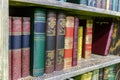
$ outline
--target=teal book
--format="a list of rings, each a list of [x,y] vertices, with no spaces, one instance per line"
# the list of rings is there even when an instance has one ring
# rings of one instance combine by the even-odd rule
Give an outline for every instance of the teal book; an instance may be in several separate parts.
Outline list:
[[[33,25],[31,31],[32,29],[32,42],[33,42],[31,46],[32,46],[31,56],[32,58],[32,62],[31,69],[32,67],[31,71],[33,76],[40,76],[44,74],[44,60],[45,46],[45,37],[46,33],[45,35],[46,25],[45,26],[46,22],[46,10],[42,9],[35,9],[34,12]]]
[[[88,4],[88,0],[80,0],[80,4],[82,4],[87,5]]]
[[[120,12],[120,0],[118,0],[118,12]]]
[[[66,0],[58,0],[56,1],[66,2]]]
[[[111,65],[110,67],[109,65],[109,71],[108,76],[108,80],[115,80],[115,75],[114,71],[115,65]]]
[[[118,0],[113,0],[112,10],[115,11],[116,11],[116,4],[117,6],[116,1]]]

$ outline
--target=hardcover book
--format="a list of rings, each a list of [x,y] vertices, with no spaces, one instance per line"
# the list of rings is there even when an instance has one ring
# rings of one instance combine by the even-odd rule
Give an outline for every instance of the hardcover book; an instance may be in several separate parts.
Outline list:
[[[109,10],[112,10],[113,8],[113,0],[108,1],[110,2],[109,5]]]
[[[105,67],[104,69],[103,80],[108,80],[109,71],[109,67]]]
[[[79,24],[79,20],[76,16],[75,18],[75,23],[74,28],[74,32],[73,39],[74,37],[73,42],[73,47],[72,60],[72,66],[76,66],[77,64],[77,58],[78,54],[77,56],[78,52],[78,30]]]
[[[66,2],[66,0],[58,0],[56,1]]]
[[[45,57],[46,61],[45,59],[45,73],[50,73],[54,71],[55,61],[55,56],[56,42],[56,13],[54,11],[50,10],[48,10],[47,15],[46,31],[46,51],[45,55],[46,53]]]
[[[104,68],[100,68],[102,69],[99,69],[99,80],[103,80],[104,70]]]
[[[72,65],[72,59],[73,45],[73,39],[74,25],[74,17],[72,16],[68,16],[66,17],[66,21],[65,34],[65,41],[64,46],[65,50],[64,57],[64,69],[70,68]]]
[[[84,41],[84,43],[83,46],[84,44],[83,49],[83,58],[90,58],[91,57],[92,49],[92,32],[93,24],[93,20],[89,19],[87,20],[86,21],[86,27],[84,31],[85,31],[85,33],[84,38],[85,36]]]
[[[99,70],[94,70],[92,73],[92,79],[90,80],[99,80]]]
[[[92,72],[87,72],[89,73],[83,74],[81,75],[81,79],[79,80],[92,80]]]
[[[118,0],[118,12],[120,12],[120,0]]]
[[[115,65],[112,65],[107,68],[109,68],[108,79],[109,80],[118,80],[116,79],[115,79],[115,75],[114,71]]]
[[[87,5],[88,3],[88,1],[86,0],[80,0],[80,4]]]
[[[96,0],[88,0],[88,6],[92,6],[95,7],[96,5]]]
[[[94,30],[93,35],[93,41],[92,48],[92,52],[96,54],[105,55],[105,56],[108,55],[110,45],[111,41],[111,39],[113,31],[114,23],[113,24],[110,20],[109,22],[107,21],[100,21],[102,22],[96,21],[94,24],[95,27],[92,29]]]
[[[40,76],[44,74],[44,64],[45,60],[44,62],[45,50],[45,37],[46,33],[45,35],[46,30],[45,32],[46,27],[45,23],[46,25],[46,10],[44,9],[37,8],[34,10],[33,21],[32,19],[33,23],[31,28],[32,32],[31,30],[32,36],[32,42],[31,47],[32,45],[31,54],[31,64],[32,62],[31,67],[31,74],[34,76]]]
[[[112,10],[114,11],[118,10],[116,8],[117,3],[116,5],[117,0],[113,0],[112,5],[113,3],[112,8]]]
[[[30,18],[28,17],[23,17],[23,18],[22,22],[23,20],[22,25],[22,55],[21,53],[22,57],[22,65],[21,68],[22,66],[21,72],[22,70],[22,77],[24,77],[29,76],[30,72],[30,42],[29,44],[30,40]]]
[[[20,78],[21,78],[21,39],[22,25],[22,18],[20,17],[12,17],[13,20],[12,25],[13,23],[12,27],[12,31],[11,35],[12,41],[12,47],[11,45],[12,49],[12,67],[11,65],[12,69],[12,77],[11,75],[12,79],[12,80],[16,80]]]
[[[82,55],[82,51],[83,39],[83,26],[79,26],[78,31],[78,51],[77,56],[78,54],[78,60],[77,58],[78,62],[79,64],[80,59],[81,61]]]
[[[110,0],[107,0],[106,5],[106,10],[111,10],[109,9],[110,7],[109,3],[110,5]]]
[[[96,0],[96,6],[97,8],[101,8],[102,6],[102,0]]]
[[[106,5],[107,1],[108,0],[102,0],[102,6],[100,6],[104,9],[106,9],[107,3]]]
[[[64,68],[64,41],[65,33],[66,19],[66,15],[63,13],[58,13],[57,20],[57,26],[56,39],[56,48],[55,61],[55,69],[56,71],[61,70]]]

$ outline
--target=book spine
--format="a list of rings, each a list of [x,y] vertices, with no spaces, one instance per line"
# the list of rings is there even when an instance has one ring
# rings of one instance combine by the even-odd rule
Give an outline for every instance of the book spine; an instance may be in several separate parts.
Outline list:
[[[110,67],[109,65],[109,69],[108,80],[116,80],[115,77],[115,75],[113,71],[114,71],[115,65],[111,65]]]
[[[113,0],[112,5],[113,3],[112,8],[113,9],[111,10],[116,11],[116,0]]]
[[[96,0],[88,0],[88,6],[92,6],[95,7],[96,5]]]
[[[99,69],[99,80],[103,80],[104,70],[104,68],[100,68],[102,69]]]
[[[46,38],[46,56],[45,60],[46,58],[45,65],[45,73],[50,73],[54,71],[55,57],[55,51],[56,45],[55,47],[56,43],[56,13],[55,12],[51,10],[50,12],[50,9],[47,13],[47,25]]]
[[[116,11],[118,11],[119,4],[119,0],[116,0]]]
[[[92,31],[93,21],[91,20],[87,20],[85,33],[85,37],[84,50],[83,57],[86,58],[90,58],[91,57],[92,43]]]
[[[80,0],[67,0],[67,2],[79,4],[80,2]]]
[[[109,10],[110,6],[109,3],[110,5],[110,0],[107,0],[106,6],[106,10]]]
[[[12,43],[11,42],[12,40],[11,39],[12,27],[12,17],[10,15],[9,20],[9,80],[11,80],[11,74],[12,76],[11,72],[12,68],[11,65],[12,67],[11,63],[12,59],[11,61],[12,57],[12,53],[11,49]]]
[[[96,6],[97,8],[101,8],[102,6],[102,0],[96,0]]]
[[[99,70],[94,70],[92,76],[92,80],[99,80]]]
[[[20,17],[13,17],[13,21],[12,25],[13,23],[12,30],[12,34],[11,32],[12,40],[12,80],[16,80],[20,78],[21,78],[21,39],[22,25],[22,18]]]
[[[82,55],[82,48],[83,36],[83,26],[79,26],[78,33],[78,60],[77,58],[79,64],[80,59],[81,61]]]
[[[92,75],[93,73],[92,72],[88,72],[87,75],[87,79],[84,80],[92,80]],[[97,80],[97,79],[96,78],[96,80]]]
[[[30,40],[30,18],[28,17],[23,17],[23,21],[22,19],[23,23],[22,28],[22,70],[21,68],[22,73],[22,77],[24,77],[29,76],[30,72],[29,69],[30,71],[30,42],[29,44]]]
[[[66,0],[58,0],[56,1],[66,2]]]
[[[114,9],[113,8],[112,5],[113,7],[113,0],[110,0],[109,9],[110,10]]]
[[[120,12],[120,0],[118,0],[118,12]]]
[[[104,69],[103,80],[108,80],[109,68],[110,67],[105,67]]]
[[[72,61],[72,66],[76,66],[77,64],[77,60],[78,48],[78,30],[79,24],[79,20],[76,16],[75,21],[74,32],[74,34],[73,38],[74,36],[73,44],[73,48]]]
[[[57,30],[56,34],[57,32],[56,37],[56,48],[55,61],[55,70],[58,71],[63,69],[64,67],[64,41],[65,33],[66,19],[66,15],[63,13],[59,13],[57,19]]]
[[[120,63],[114,65],[113,73],[115,76],[115,80],[119,80],[120,78],[119,74],[120,76]]]
[[[107,3],[106,5],[107,1],[106,0],[102,0],[102,8],[105,9],[106,9]]]
[[[80,4],[82,4],[87,5],[88,1],[86,0],[80,0]]]
[[[72,56],[73,42],[73,37],[74,23],[74,17],[72,16],[67,16],[66,18],[66,22],[65,35],[65,41],[64,46],[65,44],[64,49],[65,47],[64,60],[64,69],[70,68],[72,65]]]
[[[113,32],[114,27],[114,23],[112,23],[109,34],[106,47],[105,50],[105,55],[107,55],[109,51],[111,41]]]
[[[45,48],[45,37],[46,33],[45,35],[46,30],[45,32],[46,27],[45,22],[46,24],[46,10],[44,9],[35,9],[34,12],[34,20],[33,24],[34,22],[33,27],[32,31],[33,29],[33,35],[32,33],[33,37],[32,35],[33,42],[33,46],[32,44],[33,48],[32,55],[33,55],[32,59],[33,59],[32,63],[31,67],[32,65],[32,75],[35,76],[40,76],[44,74],[44,62]]]

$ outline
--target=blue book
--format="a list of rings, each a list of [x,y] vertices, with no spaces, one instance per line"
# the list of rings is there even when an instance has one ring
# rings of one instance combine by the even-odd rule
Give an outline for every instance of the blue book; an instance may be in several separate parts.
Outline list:
[[[120,12],[120,0],[118,0],[118,12]]]
[[[112,10],[115,11],[116,11],[116,4],[117,0],[113,0]]]
[[[80,4],[82,4],[87,5],[88,1],[89,0],[80,0]]]
[[[88,6],[91,6],[96,7],[96,0],[88,0]]]

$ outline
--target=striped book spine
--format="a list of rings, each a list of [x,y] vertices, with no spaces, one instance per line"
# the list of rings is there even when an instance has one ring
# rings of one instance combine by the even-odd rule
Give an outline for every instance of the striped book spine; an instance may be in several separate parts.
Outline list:
[[[110,0],[109,6],[109,10],[112,10],[113,8],[113,0]]]
[[[88,1],[86,0],[80,0],[80,4],[82,4],[87,5]]]
[[[92,76],[92,80],[99,80],[99,70],[94,70]]]
[[[96,6],[97,8],[101,8],[102,6],[102,0],[96,0]]]
[[[86,23],[85,35],[85,39],[84,42],[85,40],[84,44],[84,48],[83,57],[86,58],[90,58],[91,57],[92,43],[92,33],[93,21],[89,19],[88,19]]]
[[[109,10],[110,6],[109,3],[110,5],[110,0],[107,0],[106,6],[106,10]]]
[[[72,61],[72,66],[76,66],[77,64],[77,60],[78,48],[78,30],[79,24],[79,20],[76,16],[75,18],[75,24],[74,29],[74,33],[73,38],[74,36],[73,44],[73,48]]]
[[[104,70],[104,68],[100,68],[102,69],[99,69],[99,80],[103,80]]]
[[[20,17],[13,17],[13,21],[12,25],[13,23],[12,30],[11,37],[12,35],[11,39],[12,37],[12,67],[11,65],[12,69],[12,80],[16,80],[20,78],[21,78],[21,39],[22,25],[22,18]]]
[[[45,60],[46,58],[45,65],[45,73],[50,73],[54,71],[55,61],[55,56],[56,42],[56,13],[54,11],[50,10],[47,12],[47,20],[46,35],[46,54],[45,52],[46,55]]]
[[[64,69],[70,68],[72,65],[72,58],[73,44],[73,38],[74,24],[74,17],[72,16],[67,16],[66,18],[66,22],[65,35],[65,42],[64,46],[65,50],[64,57]]]
[[[88,0],[88,6],[92,6],[95,7],[96,5],[96,0]]]
[[[118,0],[113,0],[112,5],[113,3],[112,8],[113,9],[111,10],[116,11],[116,4],[117,6],[116,1]]]
[[[66,15],[63,13],[58,13],[57,20],[57,30],[56,34],[57,32],[56,37],[56,48],[55,61],[55,70],[58,71],[63,69],[64,67],[64,41],[65,33],[66,19]]]
[[[22,19],[23,23],[22,28],[22,45],[21,43],[22,47],[22,70],[21,68],[22,73],[22,77],[24,77],[29,76],[30,72],[30,42],[29,44],[30,40],[30,18],[28,17],[23,17],[23,21]]]
[[[106,0],[102,0],[102,6],[100,6],[104,9],[106,9],[107,3],[106,5],[107,1]]]
[[[82,55],[82,48],[83,36],[83,26],[79,26],[78,33],[78,60],[77,58],[79,64],[80,59],[81,61]]]
[[[12,17],[10,15],[9,20],[9,80],[11,80],[11,72],[12,68],[11,65],[12,67],[11,63],[12,59],[11,61],[12,57],[12,53],[11,49],[12,43],[11,42],[12,40],[11,39],[12,27]]]
[[[32,67],[31,74],[34,76],[40,76],[44,74],[44,57],[45,53],[44,55],[45,51],[45,34],[46,36],[45,32],[46,24],[45,26],[46,20],[46,10],[44,9],[35,9],[34,12],[34,18],[32,30],[32,42],[34,43],[30,44],[33,46],[31,51],[32,53],[31,57],[32,56],[31,60],[32,58],[32,62],[31,69]]]
[[[120,12],[120,0],[118,0],[118,12]]]

